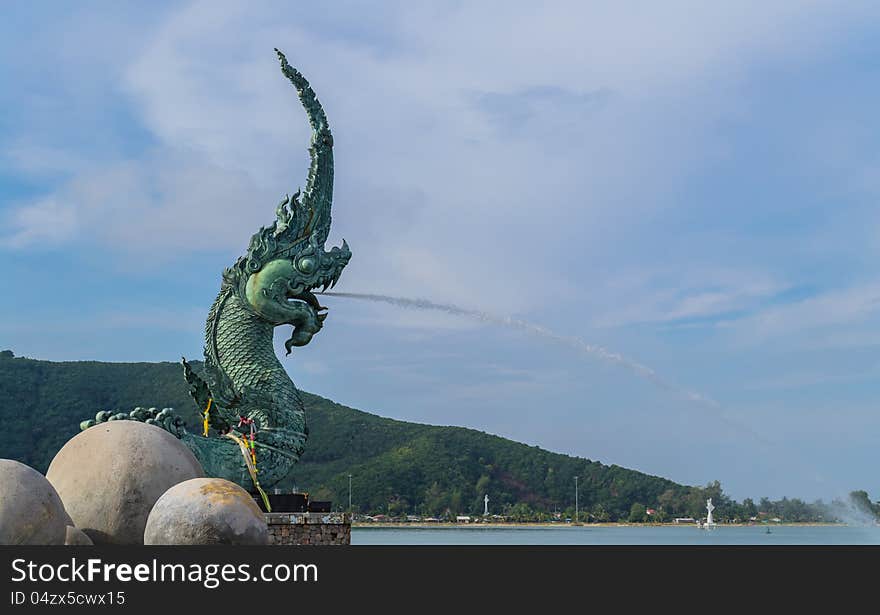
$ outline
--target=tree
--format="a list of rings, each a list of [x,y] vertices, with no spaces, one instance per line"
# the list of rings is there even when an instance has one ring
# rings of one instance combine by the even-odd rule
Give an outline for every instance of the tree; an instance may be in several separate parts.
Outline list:
[[[456,515],[462,512],[462,496],[460,491],[454,489],[449,496],[449,508],[452,514]]]
[[[628,520],[631,522],[644,522],[646,519],[646,507],[642,504],[637,502],[632,504],[629,515]]]
[[[669,514],[675,514],[680,506],[680,498],[672,488],[665,490],[657,499],[658,504],[663,510]]]
[[[534,520],[535,516],[535,513],[527,503],[519,502],[510,508],[509,514],[512,520],[519,522],[526,522]]]
[[[402,516],[407,514],[410,510],[409,502],[404,498],[395,495],[388,503],[388,507],[387,507],[389,515],[394,516]]]
[[[850,501],[855,509],[860,512],[875,515],[879,512],[878,508],[880,508],[872,503],[867,492],[863,490],[859,490],[850,492],[849,497]]]
[[[592,521],[601,523],[604,522],[608,522],[610,519],[610,514],[602,504],[596,504],[590,512],[590,518]]]
[[[489,476],[483,474],[477,481],[475,485],[475,496],[474,503],[472,507],[474,511],[480,514],[484,511],[484,498],[488,493],[490,480]]]
[[[440,516],[447,507],[447,501],[444,492],[435,480],[425,492],[424,509],[430,516]]]
[[[706,515],[706,500],[705,493],[702,489],[694,488],[688,495],[685,500],[685,511],[689,517],[698,518]]]

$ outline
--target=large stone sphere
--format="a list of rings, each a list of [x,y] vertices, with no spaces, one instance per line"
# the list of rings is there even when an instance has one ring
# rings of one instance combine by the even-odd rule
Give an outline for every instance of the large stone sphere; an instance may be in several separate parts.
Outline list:
[[[61,499],[52,484],[41,474],[32,468],[17,461],[6,459],[0,459],[0,544],[9,545],[37,544],[42,545],[59,545],[64,544],[68,519]]]
[[[163,493],[177,483],[204,475],[201,465],[188,448],[175,437],[158,427],[135,421],[119,420],[99,424],[80,433],[66,443],[51,462],[46,476],[57,491],[76,528],[80,529],[96,544],[142,544],[146,521],[152,507]]]
[[[80,530],[70,525],[66,526],[66,536],[64,544],[70,546],[92,546],[94,543],[87,535]]]
[[[249,493],[237,484],[218,478],[197,478],[175,485],[159,498],[149,515],[144,535],[144,545],[198,544],[265,545],[269,543],[268,527],[262,512]]]

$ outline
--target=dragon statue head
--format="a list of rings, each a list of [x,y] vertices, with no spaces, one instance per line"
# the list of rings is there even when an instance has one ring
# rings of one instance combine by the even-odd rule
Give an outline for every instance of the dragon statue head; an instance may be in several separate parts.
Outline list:
[[[288,354],[293,346],[304,346],[320,330],[327,313],[312,291],[319,286],[324,290],[335,285],[352,255],[344,239],[342,245],[327,251],[323,248],[330,229],[333,183],[333,140],[325,114],[313,90],[299,71],[289,65],[284,55],[276,49],[283,73],[293,84],[306,111],[312,130],[310,153],[311,163],[305,189],[283,199],[276,208],[276,219],[271,226],[262,228],[252,236],[247,253],[224,272],[224,285],[231,286],[243,302],[260,317],[274,325],[293,324],[293,333],[285,344]]]

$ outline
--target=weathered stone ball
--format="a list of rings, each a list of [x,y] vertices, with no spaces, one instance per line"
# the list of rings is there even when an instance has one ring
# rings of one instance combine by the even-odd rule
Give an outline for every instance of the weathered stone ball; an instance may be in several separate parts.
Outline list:
[[[42,474],[30,467],[17,461],[8,459],[0,459],[0,544],[11,545],[37,544],[42,545],[59,545],[64,544],[67,521],[67,516],[61,499],[53,486]]]
[[[144,535],[144,545],[167,545],[178,544],[187,545],[204,544],[265,545],[269,543],[268,527],[262,512],[250,494],[237,484],[218,478],[198,478],[177,484],[161,496],[150,513]]]
[[[69,525],[66,528],[66,535],[64,544],[70,546],[90,546],[94,544],[92,540],[83,532],[73,526]]]
[[[142,544],[145,525],[151,509],[162,494],[177,483],[204,475],[201,465],[189,449],[176,438],[161,428],[136,421],[118,420],[99,424],[80,433],[67,442],[57,454],[49,466],[47,477],[57,491],[76,528],[82,531],[96,544]]]

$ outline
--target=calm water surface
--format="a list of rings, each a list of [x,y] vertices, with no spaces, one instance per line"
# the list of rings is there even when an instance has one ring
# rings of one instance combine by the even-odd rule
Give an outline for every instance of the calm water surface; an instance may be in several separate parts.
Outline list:
[[[357,527],[352,530],[352,545],[839,545],[880,544],[880,527],[838,526],[774,526],[768,535],[765,526],[718,527],[707,532],[691,526],[635,527],[503,527],[458,526],[431,528],[404,527],[398,528],[381,528]]]

